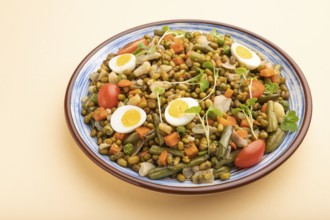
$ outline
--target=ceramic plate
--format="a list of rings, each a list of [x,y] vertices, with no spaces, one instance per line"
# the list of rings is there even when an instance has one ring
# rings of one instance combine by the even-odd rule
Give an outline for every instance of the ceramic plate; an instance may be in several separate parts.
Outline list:
[[[145,24],[125,31],[110,38],[91,51],[82,61],[74,72],[67,88],[65,100],[65,113],[68,126],[74,138],[80,147],[86,154],[89,158],[102,168],[117,177],[135,185],[158,191],[165,192],[183,194],[197,194],[217,192],[241,186],[256,180],[272,171],[276,168],[291,156],[301,143],[306,134],[311,120],[312,112],[312,100],[308,84],[302,72],[295,62],[280,48],[264,38],[247,30],[230,25],[211,21],[189,20],[170,20]],[[210,184],[197,185],[187,181],[180,183],[173,179],[151,180],[145,177],[141,177],[135,172],[127,168],[124,168],[115,163],[110,161],[108,156],[103,156],[98,153],[98,146],[95,139],[90,137],[90,127],[84,124],[81,114],[81,99],[88,94],[89,76],[92,72],[96,71],[100,65],[109,53],[116,53],[119,48],[132,41],[140,38],[147,34],[153,35],[153,29],[159,29],[166,24],[172,29],[179,29],[191,31],[197,31],[208,32],[214,29],[224,34],[229,33],[235,41],[262,53],[266,59],[282,66],[282,70],[281,74],[285,76],[287,80],[287,86],[291,94],[289,101],[290,108],[295,110],[300,119],[298,123],[298,131],[288,133],[279,147],[273,152],[264,156],[261,162],[251,168],[238,170],[233,171],[230,179],[226,181],[215,181]]]

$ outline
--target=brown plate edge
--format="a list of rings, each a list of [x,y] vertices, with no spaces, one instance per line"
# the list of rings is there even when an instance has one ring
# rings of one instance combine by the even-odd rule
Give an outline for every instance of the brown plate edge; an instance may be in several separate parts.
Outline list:
[[[75,70],[68,84],[65,96],[64,107],[66,122],[71,133],[71,134],[78,145],[87,156],[101,168],[115,176],[131,184],[155,191],[167,193],[190,195],[199,194],[207,194],[224,191],[242,186],[257,180],[274,170],[288,159],[297,149],[306,135],[312,118],[312,96],[306,79],[303,73],[299,67],[291,57],[279,47],[265,38],[245,29],[231,25],[219,22],[205,20],[187,19],[176,19],[174,20],[167,20],[149,23],[132,28],[122,32],[106,40],[94,49],[83,59]],[[94,54],[104,46],[113,40],[131,32],[144,28],[152,26],[169,24],[172,23],[198,23],[218,25],[236,29],[251,35],[261,40],[270,45],[283,55],[291,65],[297,74],[302,84],[305,95],[305,109],[304,122],[297,137],[293,142],[290,148],[285,151],[282,155],[270,164],[257,172],[241,179],[230,182],[217,185],[186,188],[180,187],[166,186],[144,181],[121,172],[110,166],[91,151],[89,147],[83,141],[75,127],[70,111],[70,101],[73,84],[83,66]]]

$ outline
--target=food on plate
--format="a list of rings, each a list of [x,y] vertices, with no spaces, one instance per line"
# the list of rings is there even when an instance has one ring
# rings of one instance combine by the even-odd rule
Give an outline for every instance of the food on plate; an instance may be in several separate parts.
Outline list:
[[[296,131],[299,119],[289,105],[290,93],[285,83],[285,78],[281,72],[281,66],[262,57],[261,53],[238,42],[228,34],[218,32],[214,29],[208,32],[173,30],[166,26],[131,42],[118,49],[116,53],[109,54],[96,72],[90,74],[90,84],[88,88],[88,96],[82,99],[82,113],[85,123],[91,127],[90,136],[96,140],[100,154],[105,155],[120,166],[130,168],[143,177],[155,180],[166,178],[176,178],[178,182],[190,181],[196,184],[206,184],[215,181],[224,181],[230,179],[231,173],[238,169],[245,169],[260,163],[266,154],[276,151],[287,133]]]

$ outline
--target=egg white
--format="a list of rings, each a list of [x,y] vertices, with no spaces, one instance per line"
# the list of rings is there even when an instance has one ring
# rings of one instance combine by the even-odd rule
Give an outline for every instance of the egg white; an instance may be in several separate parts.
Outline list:
[[[251,70],[255,69],[260,66],[261,62],[261,60],[259,56],[254,52],[245,46],[242,45],[238,43],[233,43],[231,46],[231,52],[239,62],[245,65],[247,69]],[[236,49],[238,46],[242,46],[243,47],[247,50],[252,54],[252,57],[247,59],[242,57],[237,54]]]
[[[109,62],[109,66],[111,69],[112,70],[117,73],[120,74],[126,71],[128,71],[129,72],[134,70],[136,65],[136,57],[132,54],[124,54],[113,57]],[[121,66],[118,66],[117,63],[116,63],[119,57],[120,57],[125,55],[130,57],[130,60],[125,64]]]
[[[195,106],[199,106],[198,102],[196,99],[190,98],[177,98],[179,99],[172,100],[168,105],[165,110],[165,120],[170,124],[173,126],[183,126],[187,124],[193,120],[195,116],[195,114],[184,114],[181,116],[177,118],[170,115],[169,111],[170,107],[173,102],[173,101],[178,100],[184,101],[188,106],[188,108]]]
[[[139,127],[145,122],[146,118],[146,114],[144,110],[136,106],[130,105],[125,105],[127,106],[122,106],[116,109],[116,110],[112,115],[110,119],[110,124],[114,131],[121,133],[129,133],[133,131],[138,127]],[[124,126],[122,122],[122,119],[123,115],[129,110],[137,110],[139,113],[141,118],[140,119],[138,123],[132,126],[128,127]]]

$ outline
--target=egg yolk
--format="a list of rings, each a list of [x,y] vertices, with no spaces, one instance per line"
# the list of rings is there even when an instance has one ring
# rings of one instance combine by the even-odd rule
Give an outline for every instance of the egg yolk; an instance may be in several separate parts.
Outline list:
[[[242,46],[237,46],[236,49],[236,53],[237,51],[238,56],[242,57],[240,58],[251,59],[252,57],[252,53],[246,48]]]
[[[135,125],[139,122],[141,118],[140,113],[136,110],[135,109],[131,109],[131,110],[126,111],[123,115],[121,120],[123,125],[126,127],[130,127]]]
[[[182,116],[184,113],[187,108],[188,110],[188,104],[185,102],[181,100],[174,100],[171,104],[170,108],[169,109],[169,114],[173,117],[177,118]]]
[[[116,65],[118,66],[122,66],[128,63],[131,59],[131,55],[129,54],[124,54],[120,56],[119,56],[116,61]]]

